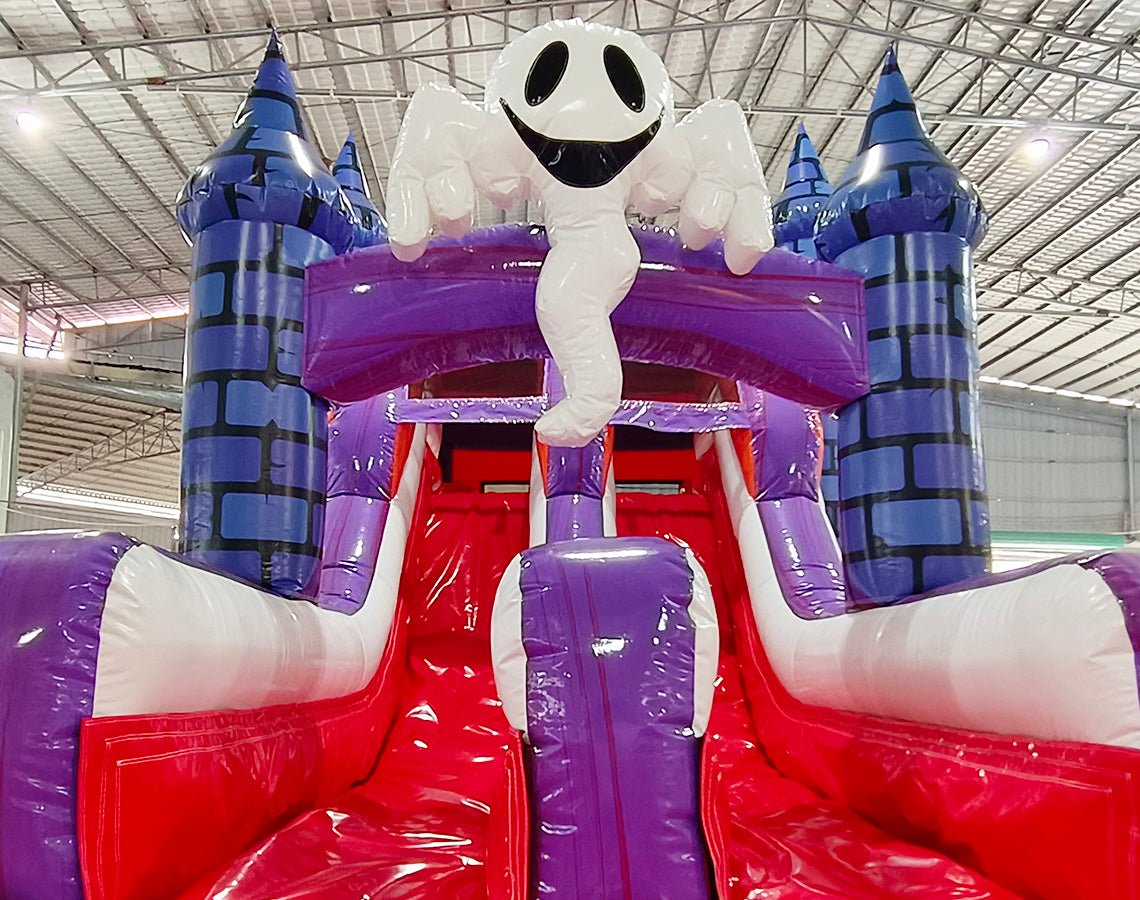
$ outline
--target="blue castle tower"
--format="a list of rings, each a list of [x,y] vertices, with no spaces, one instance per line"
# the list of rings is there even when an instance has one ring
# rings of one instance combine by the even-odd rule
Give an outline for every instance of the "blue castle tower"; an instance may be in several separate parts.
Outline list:
[[[305,266],[347,250],[353,239],[353,209],[306,133],[292,79],[276,35],[272,35],[253,85],[235,117],[233,133],[194,172],[177,199],[178,221],[194,247],[184,380],[181,549],[190,558],[286,595],[311,595],[316,583],[325,499],[327,406],[300,386]]]
[[[354,214],[354,231],[353,250],[387,242],[387,223],[371,199],[361,166],[355,135],[350,131],[332,168],[333,174],[351,204]]]
[[[801,123],[798,128],[787,170],[784,188],[773,208],[774,231],[778,247],[812,259],[819,258],[814,238],[815,221],[833,189],[823,170],[818,153],[804,127]],[[824,450],[821,485],[827,511],[833,527],[838,534],[838,467],[837,446],[838,414],[825,412],[821,415],[824,438]]]
[[[887,53],[858,152],[817,220],[816,240],[821,257],[865,275],[871,393],[841,410],[839,431],[840,539],[853,596],[883,603],[982,574],[988,566],[989,525],[978,417],[978,357],[972,253],[985,232],[986,216],[975,188],[929,140],[892,49]]]

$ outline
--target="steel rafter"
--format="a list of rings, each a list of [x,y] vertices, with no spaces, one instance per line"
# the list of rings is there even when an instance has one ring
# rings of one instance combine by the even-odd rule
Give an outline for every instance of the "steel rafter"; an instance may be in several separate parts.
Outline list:
[[[103,468],[132,461],[180,453],[181,443],[181,415],[169,410],[161,410],[153,415],[24,475],[20,479],[20,486],[27,489],[42,488],[92,468]]]
[[[839,19],[804,10],[798,19],[824,29],[836,29],[898,42],[914,44],[971,59],[1070,78],[1079,83],[1093,83],[1134,89],[1132,79],[1009,54],[997,53],[926,37],[920,32]],[[222,78],[249,78],[256,68],[194,70],[183,64],[185,71],[161,76],[151,74],[129,77],[88,78],[85,69],[73,70],[73,74],[82,74],[82,81],[67,85],[62,78],[56,84],[39,85],[36,78],[18,88],[0,92],[0,99],[26,99],[36,96],[73,96],[94,92],[120,92],[153,84],[190,84]],[[506,6],[449,9],[292,26],[281,30],[287,33],[303,33],[325,38],[328,32],[343,28],[370,27],[405,22],[444,23],[458,17],[493,14],[512,7]],[[377,54],[344,55],[334,64],[348,66],[377,63],[412,62],[463,54],[499,52],[504,43],[495,41],[479,44],[417,50],[413,47]],[[701,19],[638,29],[644,35],[683,33],[689,31],[716,33],[724,29],[772,24],[788,18],[780,16],[742,16],[721,21]],[[158,46],[157,41],[123,46],[123,42],[81,44],[72,52],[92,55],[97,59],[109,50]],[[237,37],[263,36],[265,32],[246,29],[237,32],[164,39],[167,44],[223,40],[227,35]],[[47,52],[28,51],[0,53],[0,59],[40,60]],[[327,68],[334,63],[329,60],[295,62],[294,71]],[[553,0],[542,0],[513,9],[558,6]],[[1122,45],[1114,51],[1118,56],[1130,50],[1130,45]],[[1079,43],[1080,35],[1074,34],[1066,39]]]

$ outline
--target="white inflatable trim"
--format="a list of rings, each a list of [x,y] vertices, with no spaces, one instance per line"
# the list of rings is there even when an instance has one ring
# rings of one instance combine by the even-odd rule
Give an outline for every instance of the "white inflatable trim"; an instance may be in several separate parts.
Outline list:
[[[425,428],[417,425],[410,453],[385,523],[375,573],[362,608],[351,617],[302,601],[288,600],[184,564],[144,545],[127,551],[113,573],[102,616],[93,715],[106,716],[254,708],[286,703],[312,701],[351,694],[367,685],[376,672],[390,632],[424,456]]]
[[[1076,565],[1062,565],[1012,581],[928,598],[922,601],[811,621],[796,617],[783,598],[755,500],[748,493],[729,435],[721,431],[715,438],[724,487],[740,549],[754,618],[763,646],[780,681],[793,696],[806,703],[883,716],[973,730],[1140,748],[1140,705],[1133,651],[1118,600],[1099,574]]]
[[[707,574],[690,549],[685,547],[686,560],[693,575],[692,598],[688,608],[691,621],[694,627],[694,711],[693,728],[696,737],[703,736],[707,729],[714,697],[719,659],[719,633],[717,616],[711,587]]]
[[[497,694],[502,702],[504,713],[510,725],[527,739],[527,659],[522,638],[521,554],[512,558],[497,587],[490,624],[493,671]],[[540,484],[538,494],[542,493]]]
[[[616,515],[616,484],[612,462],[608,469],[602,499],[603,535],[607,537],[617,536]]]
[[[497,692],[510,725],[527,737],[527,659],[522,638],[521,556],[517,555],[511,560],[499,583],[492,610],[491,625],[491,644],[494,678]],[[694,691],[694,713],[692,726],[696,737],[702,736],[707,728],[712,706],[719,656],[719,633],[714,600],[707,575],[691,551],[685,548],[686,560],[693,575],[692,598],[688,608],[690,619],[694,627],[695,654],[693,675]]]
[[[529,503],[529,527],[530,531],[529,546],[534,547],[546,543],[546,534],[547,504],[543,479],[542,467],[536,443],[532,440],[532,449],[528,499]]]

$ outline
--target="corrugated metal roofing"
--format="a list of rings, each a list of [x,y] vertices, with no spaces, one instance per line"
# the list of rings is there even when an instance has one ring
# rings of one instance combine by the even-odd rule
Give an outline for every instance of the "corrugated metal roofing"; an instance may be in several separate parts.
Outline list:
[[[854,153],[882,54],[891,41],[937,142],[978,186],[991,214],[991,229],[979,253],[982,361],[986,375],[1113,397],[1140,398],[1140,49],[1140,4],[1105,0],[929,0],[601,0],[583,3],[500,3],[475,0],[289,0],[7,0],[0,12],[0,335],[14,331],[13,306],[24,284],[32,309],[32,337],[46,341],[58,330],[184,310],[189,252],[172,216],[173,197],[189,172],[225,133],[261,55],[270,22],[281,31],[316,141],[328,158],[352,128],[379,203],[406,99],[422,83],[445,80],[476,96],[502,43],[548,18],[576,15],[639,30],[666,60],[682,108],[716,96],[737,98],[749,113],[756,143],[774,189],[780,186],[796,123],[803,118],[834,180]],[[24,466],[38,466],[147,414],[127,404],[40,387],[29,410]],[[173,462],[165,459],[113,469],[124,488],[167,498],[177,489]],[[1020,151],[1036,135],[1050,139],[1050,156],[1035,164]],[[14,114],[33,109],[46,123],[37,135],[18,131]],[[533,215],[536,210],[497,211],[483,205],[481,224]]]

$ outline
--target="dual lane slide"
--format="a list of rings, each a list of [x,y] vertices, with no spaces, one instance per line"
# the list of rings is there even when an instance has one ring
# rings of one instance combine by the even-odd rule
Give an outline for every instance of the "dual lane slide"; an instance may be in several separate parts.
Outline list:
[[[424,495],[412,528],[394,642],[404,655],[383,690],[398,692],[394,716],[372,771],[362,783],[290,821],[183,895],[183,899],[245,900],[321,898],[520,900],[527,896],[525,850],[525,796],[520,786],[518,745],[496,697],[490,654],[490,613],[498,581],[511,558],[529,544],[526,495],[444,489]],[[755,665],[746,673],[737,655],[741,628],[749,628],[739,560],[719,489],[708,486],[704,492],[666,496],[632,493],[618,497],[618,534],[662,537],[690,546],[710,576],[721,628],[719,680],[701,765],[703,825],[715,871],[710,874],[721,900],[767,898],[1012,897],[974,873],[936,853],[893,838],[849,810],[782,775],[764,752],[763,721],[758,735],[745,684],[765,676]]]

